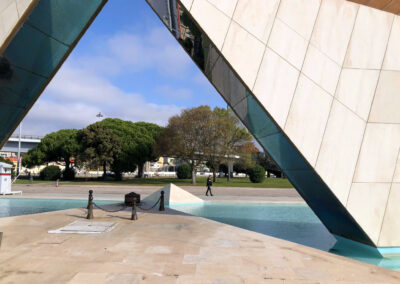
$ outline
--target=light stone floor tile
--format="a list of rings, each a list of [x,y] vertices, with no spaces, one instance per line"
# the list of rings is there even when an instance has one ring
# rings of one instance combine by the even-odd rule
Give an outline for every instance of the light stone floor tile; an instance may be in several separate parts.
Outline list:
[[[48,238],[48,230],[73,222],[82,212],[78,210],[64,211],[0,219],[0,227],[6,232],[0,254],[0,283],[11,283],[114,283],[277,283],[400,283],[400,274],[387,270],[260,234],[197,217],[162,214],[144,214],[135,222],[129,221],[130,212],[104,213],[94,210],[97,221],[119,222],[117,228],[111,232],[95,235],[69,235],[69,239]]]

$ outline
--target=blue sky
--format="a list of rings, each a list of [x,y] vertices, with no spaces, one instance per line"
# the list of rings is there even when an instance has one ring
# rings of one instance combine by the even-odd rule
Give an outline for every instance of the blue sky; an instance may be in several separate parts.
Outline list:
[[[144,0],[129,1],[125,0],[113,0],[108,2],[68,59],[23,121],[23,134],[41,135],[64,128],[81,128],[98,120],[95,115],[100,112],[107,117],[114,117],[127,120],[153,122],[165,126],[169,117],[180,112],[184,108],[206,105],[226,107],[226,104],[167,30],[149,7]]]

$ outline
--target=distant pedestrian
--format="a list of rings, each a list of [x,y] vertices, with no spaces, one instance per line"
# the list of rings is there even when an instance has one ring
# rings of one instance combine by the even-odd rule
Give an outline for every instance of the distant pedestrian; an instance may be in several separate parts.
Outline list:
[[[206,196],[208,196],[208,192],[210,192],[210,195],[213,196],[211,189],[212,184],[211,175],[209,175],[207,179],[206,186],[207,187]]]
[[[59,186],[59,179],[57,179],[56,182],[56,188],[60,187]]]

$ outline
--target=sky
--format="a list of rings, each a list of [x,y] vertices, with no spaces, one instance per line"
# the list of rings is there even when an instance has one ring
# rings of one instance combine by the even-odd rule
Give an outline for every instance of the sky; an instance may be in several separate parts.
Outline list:
[[[180,113],[181,109],[205,105],[227,107],[224,101],[164,26],[144,0],[112,0],[107,3],[101,12],[23,121],[22,135],[42,135],[65,128],[82,128],[101,119],[95,116],[100,112],[106,117],[119,118],[124,120],[152,122],[165,126],[170,116]]]

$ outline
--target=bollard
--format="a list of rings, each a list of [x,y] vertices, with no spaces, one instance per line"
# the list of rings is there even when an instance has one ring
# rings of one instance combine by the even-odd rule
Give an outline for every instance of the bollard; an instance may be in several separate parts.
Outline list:
[[[161,191],[160,203],[159,210],[160,211],[165,211],[164,202],[164,191]]]
[[[93,190],[89,190],[88,205],[87,207],[88,211],[86,220],[87,219],[93,219],[94,215],[93,217]]]
[[[136,204],[136,198],[133,198],[132,211],[131,220],[136,220],[138,219],[137,215]]]

